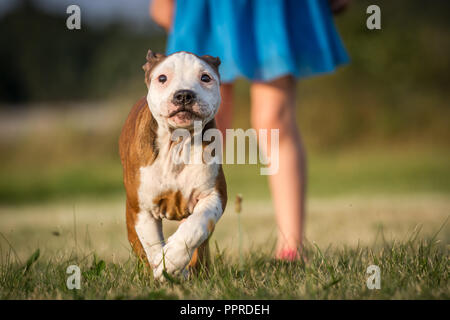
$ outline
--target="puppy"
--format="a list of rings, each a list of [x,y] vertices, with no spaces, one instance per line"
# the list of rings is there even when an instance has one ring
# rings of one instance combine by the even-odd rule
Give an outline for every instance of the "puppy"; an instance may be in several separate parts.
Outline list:
[[[149,49],[144,67],[148,95],[134,105],[123,127],[119,142],[120,156],[123,168],[124,185],[126,190],[126,218],[128,238],[135,253],[150,264],[155,279],[162,279],[163,270],[172,275],[187,275],[189,267],[195,267],[201,261],[206,267],[209,255],[208,240],[225,208],[227,200],[226,185],[221,163],[181,163],[174,161],[174,154],[185,151],[188,145],[194,147],[186,150],[191,160],[198,140],[195,136],[194,125],[201,124],[201,137],[207,129],[215,128],[214,117],[220,105],[220,78],[218,70],[220,59],[209,56],[199,56],[186,52],[178,52],[168,56],[154,53]],[[164,241],[162,227],[162,219],[183,221],[174,234]],[[171,136],[180,127],[188,132],[188,143],[179,143]],[[200,138],[200,151],[205,148]]]

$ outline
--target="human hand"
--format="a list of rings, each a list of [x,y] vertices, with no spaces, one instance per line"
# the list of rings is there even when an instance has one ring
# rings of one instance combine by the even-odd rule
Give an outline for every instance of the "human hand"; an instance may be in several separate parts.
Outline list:
[[[158,25],[162,27],[168,32],[172,26],[174,9],[174,0],[152,0],[150,3],[149,10],[150,16]]]

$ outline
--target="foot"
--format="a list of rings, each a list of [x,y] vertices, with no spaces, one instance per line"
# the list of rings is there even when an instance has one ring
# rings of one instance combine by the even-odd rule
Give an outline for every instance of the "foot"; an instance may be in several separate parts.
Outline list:
[[[293,261],[300,260],[301,257],[297,249],[282,249],[276,254],[276,258],[279,260],[288,261]]]
[[[164,247],[164,256],[161,252],[155,259],[155,263],[153,265],[153,272],[154,278],[159,280],[163,279],[163,269],[170,275],[176,276],[180,274],[185,278],[187,277],[188,273],[186,267],[190,260],[193,253],[189,250],[183,244],[173,241],[169,238],[168,242]]]

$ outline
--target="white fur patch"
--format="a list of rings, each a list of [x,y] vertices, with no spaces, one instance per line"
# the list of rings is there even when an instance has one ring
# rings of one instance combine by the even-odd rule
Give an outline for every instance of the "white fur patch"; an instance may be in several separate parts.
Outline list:
[[[159,64],[153,70],[147,97],[147,102],[154,117],[160,127],[167,128],[169,124],[167,118],[173,97],[176,91],[181,90],[191,90],[197,95],[197,106],[204,117],[202,121],[204,125],[214,118],[220,105],[220,80],[218,75],[209,64],[192,54],[184,52],[179,52],[169,56]],[[212,80],[207,83],[201,81],[201,77],[204,73],[208,74]],[[161,83],[157,80],[160,75],[165,75],[167,79],[166,83]]]
[[[137,222],[135,226],[135,230],[142,245],[146,254],[148,260],[152,267],[157,267],[160,261],[155,261],[154,259],[161,251],[164,245],[164,241],[162,231],[162,224],[161,220],[155,218],[145,211],[140,211],[137,216]]]
[[[152,202],[157,196],[166,191],[173,190],[179,190],[187,200],[194,189],[204,197],[214,190],[216,180],[219,168],[219,164],[186,164],[174,164],[174,159],[173,152],[183,152],[179,148],[175,148],[175,144],[171,144],[169,132],[159,132],[157,142],[160,147],[158,156],[152,164],[148,166],[140,168],[140,185],[138,190],[139,204],[141,209],[149,212],[156,218],[165,218],[164,213],[160,213],[157,204]],[[201,146],[197,148],[191,147],[191,157],[194,158],[193,152],[202,150]]]

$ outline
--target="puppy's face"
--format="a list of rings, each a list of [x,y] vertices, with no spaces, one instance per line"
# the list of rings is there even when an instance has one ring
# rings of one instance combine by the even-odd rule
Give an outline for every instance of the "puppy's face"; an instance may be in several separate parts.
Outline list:
[[[149,51],[147,58],[147,63],[143,67],[146,72],[146,81],[148,88],[147,102],[153,115],[159,124],[171,128],[191,128],[195,121],[201,121],[204,125],[214,118],[220,104],[220,80],[218,72],[218,67],[220,63],[220,59],[209,56],[204,56],[200,57],[190,53],[184,52],[180,52],[167,56],[156,54]]]

